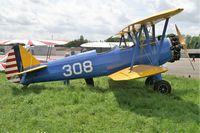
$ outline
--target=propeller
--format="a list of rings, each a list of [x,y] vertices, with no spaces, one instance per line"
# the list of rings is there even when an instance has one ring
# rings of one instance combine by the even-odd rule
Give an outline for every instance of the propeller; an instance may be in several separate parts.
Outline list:
[[[187,48],[187,46],[186,42],[184,38],[181,34],[176,24],[175,26],[176,30],[179,40],[179,41],[183,48],[187,57],[188,58],[191,65],[193,69],[194,70],[195,70],[194,66],[190,59]]]

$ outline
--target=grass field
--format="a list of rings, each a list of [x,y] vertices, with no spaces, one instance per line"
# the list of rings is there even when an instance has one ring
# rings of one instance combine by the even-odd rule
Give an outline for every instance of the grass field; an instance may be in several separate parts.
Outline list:
[[[12,84],[6,81],[4,74],[0,73],[0,133],[24,132],[31,133],[72,132],[101,133],[105,132],[108,133],[112,132],[116,133],[139,132],[170,132],[168,133],[180,132],[191,133],[200,132],[200,125],[199,107],[200,103],[199,98],[199,79],[194,79],[180,78],[169,76],[163,77],[170,82],[173,89],[171,95],[163,95],[153,91],[152,89],[144,86],[144,79],[138,80],[118,82],[113,81],[106,77],[95,78],[95,87],[88,87],[83,80],[77,80],[71,81],[71,86],[64,86],[62,82],[55,82],[34,84],[29,86],[26,90],[21,90],[21,86]]]

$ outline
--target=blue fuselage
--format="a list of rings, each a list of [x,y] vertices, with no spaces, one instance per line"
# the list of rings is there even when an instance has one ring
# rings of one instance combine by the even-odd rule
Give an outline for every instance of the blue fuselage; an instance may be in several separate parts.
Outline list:
[[[94,50],[82,53],[68,57],[59,60],[51,61],[47,63],[48,67],[40,70],[29,73],[23,75],[21,82],[23,84],[28,84],[38,82],[54,81],[71,79],[84,78],[88,78],[108,75],[118,71],[125,68],[130,67],[131,64],[135,65],[140,64],[156,65],[158,66],[163,64],[170,60],[172,56],[170,48],[171,43],[170,43],[169,39],[165,39],[162,47],[159,50],[160,46],[159,41],[156,44],[144,46],[143,48],[138,48],[135,46],[128,48],[119,48],[117,47],[111,51],[103,53],[98,53]]]

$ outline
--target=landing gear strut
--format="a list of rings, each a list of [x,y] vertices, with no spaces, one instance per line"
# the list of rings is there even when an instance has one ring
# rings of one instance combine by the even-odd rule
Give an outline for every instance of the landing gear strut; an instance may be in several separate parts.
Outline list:
[[[94,86],[94,82],[93,78],[85,78],[86,84],[92,86]]]

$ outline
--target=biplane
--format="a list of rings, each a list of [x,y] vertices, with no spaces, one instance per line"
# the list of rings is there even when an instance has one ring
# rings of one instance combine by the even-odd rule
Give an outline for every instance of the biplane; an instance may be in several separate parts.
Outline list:
[[[102,76],[107,76],[114,80],[118,81],[123,80],[129,80],[147,77],[145,84],[152,87],[155,90],[161,93],[166,94],[171,92],[171,86],[168,81],[163,80],[161,74],[167,71],[167,69],[161,66],[167,62],[173,62],[180,59],[180,52],[181,48],[185,49],[187,53],[187,46],[180,32],[176,26],[178,36],[174,35],[167,37],[166,32],[169,20],[173,16],[184,10],[180,8],[176,8],[171,10],[165,11],[147,18],[141,20],[131,24],[127,26],[117,33],[121,37],[120,41],[119,46],[114,48],[110,51],[102,53],[98,53],[94,50],[89,51],[57,60],[45,63],[40,62],[25,49],[21,45],[14,46],[12,50],[8,53],[8,57],[6,63],[6,69],[5,71],[7,79],[12,82],[22,84],[26,86],[33,83],[63,80],[70,80],[82,78],[84,79],[88,85],[94,85],[93,77]],[[155,31],[155,25],[161,21],[165,21],[163,29],[161,36],[157,37]],[[133,42],[133,46],[130,47],[120,47],[123,42],[126,46],[126,42],[127,38],[132,42]]]

